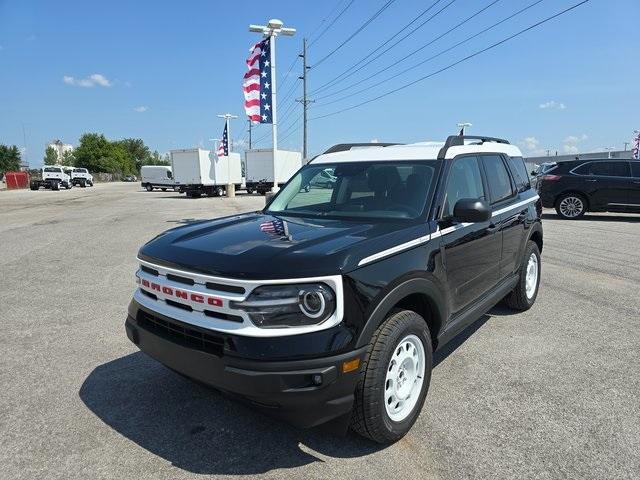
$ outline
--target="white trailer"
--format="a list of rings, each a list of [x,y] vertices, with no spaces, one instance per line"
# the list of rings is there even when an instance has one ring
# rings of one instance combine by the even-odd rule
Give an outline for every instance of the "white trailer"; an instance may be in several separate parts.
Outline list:
[[[194,148],[188,149],[171,150],[171,155],[174,179],[181,193],[186,193],[188,197],[198,197],[204,194],[211,196],[220,196],[225,194],[228,184],[233,184],[240,189],[242,182],[242,168],[240,154],[231,152],[228,156],[219,157],[208,150]]]
[[[300,152],[282,150],[278,150],[275,159],[275,171],[276,177],[274,180],[274,160],[273,149],[253,149],[245,151],[246,167],[246,188],[248,193],[255,191],[263,195],[272,189],[274,182],[279,186],[284,185],[302,166],[302,156]]]
[[[148,191],[153,191],[155,187],[165,191],[169,188],[175,189],[175,183],[173,178],[172,169],[170,166],[149,165],[141,166],[141,185]]]

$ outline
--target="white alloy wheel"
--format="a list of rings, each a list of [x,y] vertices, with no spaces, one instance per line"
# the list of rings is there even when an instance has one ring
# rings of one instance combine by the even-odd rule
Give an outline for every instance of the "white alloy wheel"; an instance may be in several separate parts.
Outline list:
[[[406,419],[412,412],[420,396],[425,374],[425,350],[421,340],[415,335],[411,334],[403,338],[396,347],[388,364],[385,383],[384,400],[387,414],[392,421],[400,422]]]
[[[560,203],[559,208],[562,214],[563,215],[568,218],[573,218],[577,217],[582,214],[584,208],[584,204],[582,200],[578,197],[574,196],[566,196]]]
[[[536,292],[538,282],[539,270],[539,264],[537,255],[533,251],[528,260],[526,269],[525,288],[526,295],[528,299],[532,299]]]

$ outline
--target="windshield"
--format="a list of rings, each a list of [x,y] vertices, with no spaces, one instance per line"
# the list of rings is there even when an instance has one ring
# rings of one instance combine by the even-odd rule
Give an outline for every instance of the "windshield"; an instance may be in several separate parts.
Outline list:
[[[77,168],[73,170],[75,171],[73,172],[80,173],[87,173],[87,170],[84,168]]]
[[[423,213],[431,196],[439,162],[432,161],[356,162],[352,163],[308,165],[299,171],[279,193],[268,207],[267,213],[311,217],[415,219]]]

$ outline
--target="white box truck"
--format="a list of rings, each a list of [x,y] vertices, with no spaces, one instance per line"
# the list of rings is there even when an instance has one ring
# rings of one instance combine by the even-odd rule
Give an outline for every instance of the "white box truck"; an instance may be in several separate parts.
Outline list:
[[[246,167],[246,189],[249,194],[255,191],[263,195],[268,191],[271,191],[274,184],[274,157],[272,149],[254,149],[245,151]],[[283,185],[302,167],[302,156],[300,152],[282,150],[278,150],[275,159],[275,168],[276,176],[275,181],[279,187]]]
[[[172,150],[171,155],[174,177],[180,193],[185,193],[189,197],[199,197],[204,194],[210,196],[219,196],[224,195],[229,184],[233,184],[239,189],[242,183],[242,168],[240,154],[231,152],[228,156],[219,157],[208,150],[198,148]]]
[[[141,185],[148,191],[152,191],[156,188],[166,191],[169,187],[175,190],[175,184],[172,172],[172,168],[169,166],[147,165],[141,167]]]

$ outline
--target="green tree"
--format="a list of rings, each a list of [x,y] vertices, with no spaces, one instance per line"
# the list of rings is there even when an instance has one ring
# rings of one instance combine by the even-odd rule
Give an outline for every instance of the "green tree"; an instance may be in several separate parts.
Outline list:
[[[141,166],[147,164],[151,155],[149,147],[145,145],[144,141],[141,139],[131,138],[127,138],[118,142],[124,149],[126,153],[130,158],[134,165],[133,166],[135,172],[139,172]]]
[[[80,138],[78,147],[75,149],[74,154],[76,160],[76,164],[88,169],[93,172],[101,172],[114,173],[117,166],[115,161],[113,149],[113,144],[107,140],[103,134],[91,133],[85,133]]]
[[[44,165],[54,165],[58,163],[58,155],[56,151],[53,147],[49,146],[46,149],[44,159]]]
[[[156,149],[149,157],[144,165],[155,165],[170,166],[171,164],[170,158],[168,154],[162,156]]]
[[[19,170],[21,162],[21,155],[19,150],[17,146],[9,146],[0,144],[0,172],[15,171]]]
[[[62,164],[68,166],[76,166],[75,160],[75,156],[72,150],[68,150],[63,152]]]

